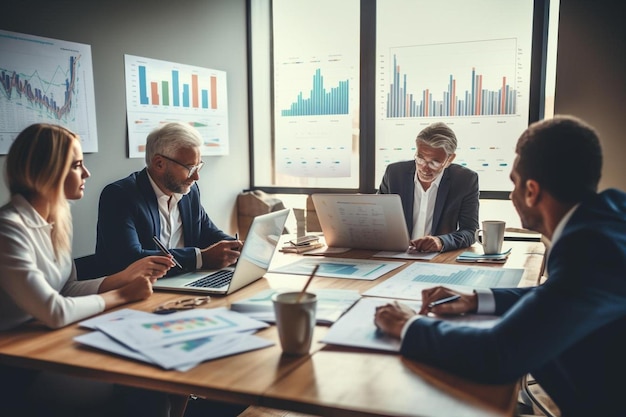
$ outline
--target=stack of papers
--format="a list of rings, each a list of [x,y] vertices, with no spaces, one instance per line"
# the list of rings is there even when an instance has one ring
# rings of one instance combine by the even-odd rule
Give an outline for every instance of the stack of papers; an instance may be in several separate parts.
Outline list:
[[[267,327],[268,324],[224,308],[187,310],[165,315],[154,314],[130,309],[125,309],[98,316],[80,323],[84,327],[97,330],[73,339],[82,344],[141,361],[154,364],[166,369],[187,370],[204,361],[234,354],[267,347],[275,343],[251,334],[256,330]]]
[[[320,241],[318,236],[308,235],[290,241],[281,248],[280,251],[286,253],[303,253],[307,252],[324,247],[326,245]]]
[[[511,251],[511,247],[508,250],[501,253],[495,254],[482,254],[471,252],[464,252],[459,255],[456,259],[457,262],[462,262],[485,263],[499,263],[504,264],[506,261]]]
[[[317,324],[332,324],[361,297],[358,291],[354,290],[332,289],[318,289],[309,291],[317,295],[316,320]],[[275,323],[275,318],[272,297],[275,293],[293,291],[288,289],[267,289],[256,294],[252,297],[232,303],[231,310],[240,312],[250,317],[270,323]]]

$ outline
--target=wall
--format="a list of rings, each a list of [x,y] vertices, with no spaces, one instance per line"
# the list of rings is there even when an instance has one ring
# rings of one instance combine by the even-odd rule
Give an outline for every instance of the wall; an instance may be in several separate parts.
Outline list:
[[[218,157],[204,157],[205,164],[199,182],[204,206],[215,223],[225,231],[232,234],[236,231],[236,195],[248,186],[249,165],[247,94],[246,19],[246,0],[188,0],[176,2],[158,0],[108,1],[61,0],[21,0],[14,2],[0,14],[0,29],[87,44],[91,45],[94,73],[99,152],[85,155],[84,160],[92,175],[87,184],[84,198],[74,203],[72,209],[74,220],[74,256],[80,256],[95,252],[97,209],[99,194],[105,185],[145,166],[143,159],[128,159],[125,101],[124,54],[128,54],[226,71],[228,84],[230,155]],[[0,204],[4,204],[10,196],[3,180],[0,186]],[[5,156],[0,156],[0,166],[4,167]]]
[[[555,102],[555,113],[575,115],[584,119],[597,129],[603,146],[604,158],[603,176],[600,185],[601,189],[615,187],[626,191],[626,166],[623,159],[626,154],[626,120],[623,103],[626,96],[626,54],[623,49],[626,38],[626,25],[624,25],[624,7],[622,2],[609,1],[561,0]],[[567,157],[565,149],[563,157]]]

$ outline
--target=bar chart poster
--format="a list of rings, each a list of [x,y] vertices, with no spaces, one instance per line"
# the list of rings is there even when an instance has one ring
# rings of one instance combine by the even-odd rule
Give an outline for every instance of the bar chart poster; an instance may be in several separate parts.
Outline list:
[[[274,166],[277,183],[297,187],[358,186],[359,37],[358,1],[353,0],[347,1],[322,0],[315,2],[277,0],[273,2],[273,87],[274,109]]]
[[[454,0],[439,2],[419,0],[392,0],[377,3],[376,175],[379,182],[388,163],[411,159],[416,151],[415,137],[423,128],[435,122],[444,122],[452,128],[457,137],[458,145],[455,162],[478,172],[480,190],[509,191],[513,187],[508,178],[515,155],[514,148],[518,137],[528,125],[531,59],[533,0],[518,0],[507,2],[495,0],[483,0],[477,3]],[[422,16],[417,34],[412,16]],[[446,16],[443,21],[427,16]],[[445,30],[441,30],[444,21]]]
[[[0,154],[7,154],[12,142],[23,129],[34,123],[46,123],[62,125],[80,136],[82,144],[83,152],[96,152],[98,149],[92,62],[90,45],[0,30]]]
[[[227,84],[226,72],[222,71],[125,54],[126,97],[129,138],[128,144],[129,158],[144,158],[146,137],[154,129],[164,124],[175,121],[189,124],[198,130],[202,137],[201,154],[207,156],[227,155],[229,151]]]

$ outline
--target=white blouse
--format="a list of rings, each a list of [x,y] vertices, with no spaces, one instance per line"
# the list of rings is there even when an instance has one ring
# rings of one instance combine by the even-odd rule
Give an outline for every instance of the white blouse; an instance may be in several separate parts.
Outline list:
[[[44,220],[22,195],[15,195],[8,204],[0,208],[0,330],[10,329],[34,318],[39,320],[49,327],[58,328],[104,311],[105,305],[104,299],[96,293],[104,278],[82,281],[77,281],[75,266],[70,254],[57,260],[52,247],[51,232],[53,225]]]

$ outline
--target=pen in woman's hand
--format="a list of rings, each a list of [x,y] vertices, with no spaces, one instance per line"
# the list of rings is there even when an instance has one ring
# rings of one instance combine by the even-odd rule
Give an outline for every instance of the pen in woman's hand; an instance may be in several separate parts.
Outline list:
[[[429,309],[439,305],[455,301],[461,298],[461,296],[459,295],[455,295],[448,297],[434,301],[428,304]]]

